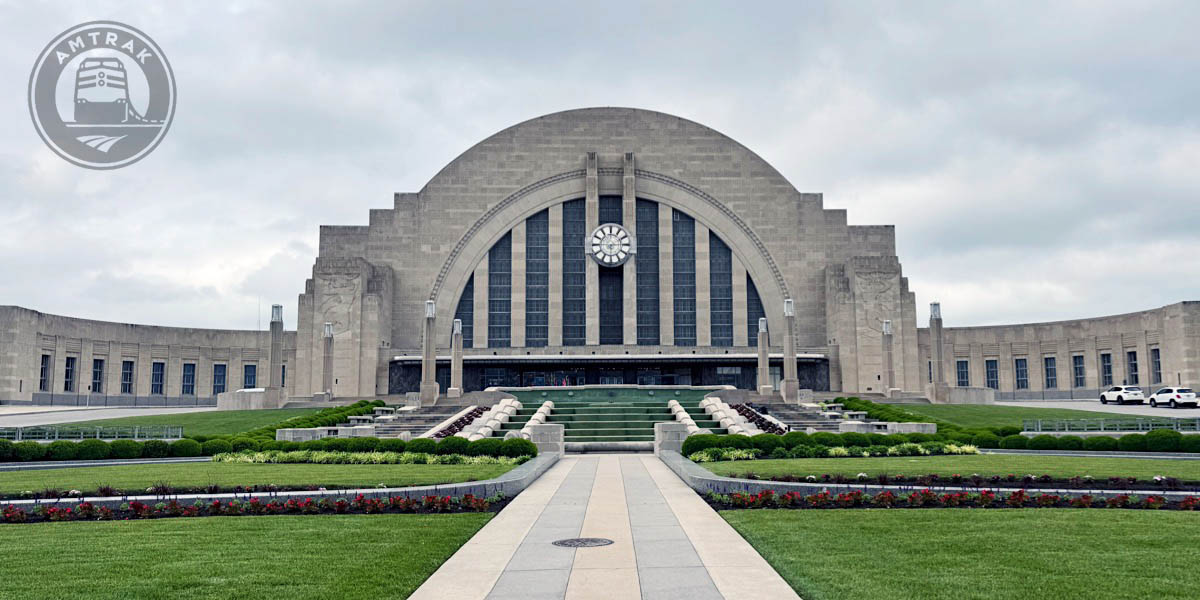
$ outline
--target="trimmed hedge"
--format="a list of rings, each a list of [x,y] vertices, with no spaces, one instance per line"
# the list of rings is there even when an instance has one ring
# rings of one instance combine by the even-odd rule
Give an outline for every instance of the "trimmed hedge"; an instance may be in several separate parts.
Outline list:
[[[466,454],[470,441],[463,437],[453,435],[442,439],[437,445],[436,453],[440,455],[461,454]]]
[[[1179,431],[1160,429],[1149,432],[1145,436],[1146,450],[1152,452],[1177,452],[1179,450],[1183,436]]]
[[[689,456],[693,453],[713,447],[716,447],[721,436],[714,434],[698,434],[689,436],[683,441],[681,454]],[[786,446],[790,437],[795,432],[784,435],[784,440]],[[807,441],[807,434],[804,439]]]
[[[116,459],[131,459],[140,458],[142,453],[142,444],[133,440],[127,440],[123,439],[110,442],[110,457]]]
[[[379,442],[378,438],[368,437],[359,437],[355,438],[350,438],[348,446],[350,452],[367,452],[374,451],[378,448]]]
[[[782,436],[776,434],[766,433],[762,433],[750,437],[754,447],[766,453],[770,453],[777,448],[783,447]]]
[[[101,440],[93,439],[89,439],[78,443],[76,459],[81,460],[100,460],[107,459],[110,455],[111,450],[109,444]]]
[[[1085,450],[1092,451],[1115,451],[1118,445],[1116,439],[1108,436],[1093,436],[1084,439],[1083,445]]]
[[[51,443],[47,446],[46,460],[74,460],[77,456],[78,450],[76,442],[59,440]]]
[[[1028,440],[1027,447],[1028,449],[1037,450],[1056,450],[1059,446],[1057,437],[1046,434],[1042,434],[1034,437]]]
[[[536,445],[532,442],[523,438],[510,438],[512,439],[503,440],[500,447],[501,453],[504,456],[515,458],[523,456],[535,457],[538,453]]]
[[[406,452],[432,454],[436,453],[437,444],[433,439],[427,438],[415,438],[406,443]]]
[[[1131,452],[1139,452],[1146,451],[1146,436],[1143,434],[1127,434],[1117,439],[1117,448],[1122,451]]]
[[[1062,450],[1082,450],[1084,447],[1084,437],[1067,435],[1057,438],[1057,449]]]
[[[984,432],[975,435],[972,439],[971,443],[979,448],[992,449],[1000,448],[1001,438],[995,434],[988,432]]]
[[[1186,452],[1200,453],[1200,434],[1191,434],[1183,436],[1181,440],[1180,439],[1179,451]]]
[[[1023,436],[1018,434],[1007,436],[1001,439],[1000,447],[1004,449],[1026,449],[1028,446],[1028,440]]]
[[[232,445],[230,442],[220,439],[212,439],[202,443],[202,454],[206,456],[211,456],[224,453],[232,452]]]
[[[31,441],[25,441],[14,444],[14,457],[17,461],[26,462],[40,460],[45,456],[46,452],[45,446],[37,442]]]
[[[406,443],[403,439],[397,438],[387,438],[385,439],[380,439],[376,450],[383,452],[404,452],[406,448]],[[300,448],[298,443],[296,448],[280,448],[280,450],[288,451]]]
[[[0,439],[0,461],[9,461],[13,456],[13,444],[11,441],[4,439]]]
[[[466,455],[471,456],[500,456],[501,450],[502,440],[494,438],[484,438],[474,441],[470,441],[467,448]]]
[[[811,438],[807,433],[798,431],[792,431],[783,435],[782,439],[784,446],[790,450],[798,445],[804,445],[806,446],[811,444]],[[699,436],[692,436],[687,439],[690,440],[693,438]]]
[[[171,443],[171,452],[173,457],[196,457],[201,455],[203,450],[200,443],[190,439],[182,439]]]
[[[229,442],[234,452],[238,452],[248,450],[255,450],[259,449],[259,443],[253,439],[246,437],[237,437]]]

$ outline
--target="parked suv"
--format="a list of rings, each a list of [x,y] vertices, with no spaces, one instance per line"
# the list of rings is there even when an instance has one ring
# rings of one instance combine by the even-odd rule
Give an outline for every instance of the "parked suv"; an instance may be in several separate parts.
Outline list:
[[[1162,404],[1166,404],[1175,409],[1181,405],[1186,405],[1197,406],[1197,397],[1194,391],[1189,388],[1182,388],[1166,387],[1158,390],[1151,395],[1149,399],[1149,403],[1152,407],[1156,407]]]
[[[1127,402],[1139,404],[1144,404],[1144,394],[1140,387],[1132,386],[1113,386],[1100,394],[1100,403],[1105,404],[1112,402],[1119,404],[1124,404]]]

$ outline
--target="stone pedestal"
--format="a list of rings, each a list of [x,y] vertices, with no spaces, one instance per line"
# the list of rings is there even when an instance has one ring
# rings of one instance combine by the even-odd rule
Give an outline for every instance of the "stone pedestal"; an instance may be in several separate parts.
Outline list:
[[[436,381],[436,348],[435,307],[433,301],[425,301],[425,318],[423,336],[423,345],[421,379],[419,391],[422,404],[436,402],[441,389]]]
[[[565,454],[565,442],[564,444],[565,430],[564,425],[560,424],[541,424],[528,426],[530,433],[530,440],[537,446],[539,454],[555,454],[561,457]]]
[[[785,403],[798,403],[799,387],[796,363],[795,338],[795,325],[794,302],[790,298],[784,300],[785,330],[783,360],[783,373],[784,377],[781,383],[781,394]]]
[[[654,429],[655,433],[654,450],[655,455],[659,456],[662,451],[673,451],[681,453],[683,441],[688,437],[687,425],[676,422],[660,422],[655,424]]]

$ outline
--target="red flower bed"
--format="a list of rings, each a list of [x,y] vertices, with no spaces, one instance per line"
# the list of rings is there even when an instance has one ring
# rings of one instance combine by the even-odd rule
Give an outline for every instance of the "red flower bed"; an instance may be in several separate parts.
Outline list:
[[[1188,496],[1180,500],[1171,500],[1159,495],[1151,495],[1141,498],[1125,494],[1100,499],[1088,494],[1075,497],[1048,494],[1030,495],[1024,490],[1017,490],[1008,494],[998,495],[990,490],[983,490],[978,493],[958,492],[939,494],[929,489],[922,489],[903,496],[886,489],[871,497],[858,489],[834,494],[828,490],[806,495],[792,490],[781,495],[772,490],[765,490],[755,494],[737,492],[727,495],[709,493],[704,498],[717,509],[793,508],[798,509],[859,508],[1103,508],[1200,510],[1200,496]]]

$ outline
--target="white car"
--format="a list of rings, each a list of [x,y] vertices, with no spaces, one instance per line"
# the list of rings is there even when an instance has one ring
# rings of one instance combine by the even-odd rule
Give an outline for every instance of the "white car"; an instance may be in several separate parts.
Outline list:
[[[1113,386],[1100,394],[1100,403],[1105,404],[1112,402],[1118,404],[1133,403],[1140,404],[1144,403],[1144,394],[1141,388],[1136,386]]]
[[[1162,404],[1167,404],[1172,408],[1176,408],[1181,405],[1189,404],[1195,408],[1197,405],[1197,397],[1194,391],[1189,388],[1180,388],[1167,387],[1158,390],[1151,395],[1149,399],[1149,403],[1152,407],[1156,407]]]

